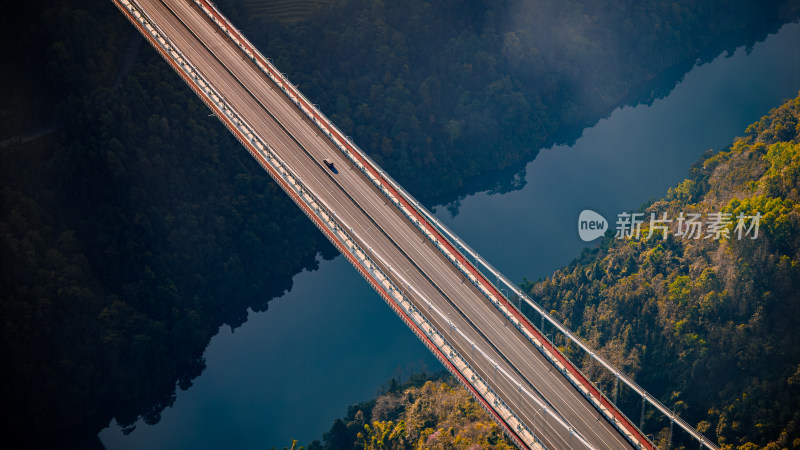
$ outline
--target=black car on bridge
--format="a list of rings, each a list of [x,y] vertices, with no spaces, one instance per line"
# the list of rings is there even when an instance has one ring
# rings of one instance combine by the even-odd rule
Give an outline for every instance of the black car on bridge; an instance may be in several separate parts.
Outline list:
[[[324,164],[328,167],[329,170],[335,174],[338,174],[338,169],[335,167],[334,163],[331,162],[327,159],[323,159]]]

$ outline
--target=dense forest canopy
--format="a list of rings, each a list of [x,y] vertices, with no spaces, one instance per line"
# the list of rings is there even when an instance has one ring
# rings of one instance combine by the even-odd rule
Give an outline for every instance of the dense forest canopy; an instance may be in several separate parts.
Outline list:
[[[171,70],[142,40],[108,0],[46,0],[16,5],[14,13],[0,17],[5,67],[0,73],[0,141],[47,126],[58,131],[34,142],[5,144],[0,151],[0,319],[0,353],[5,369],[0,376],[4,434],[64,439],[67,431],[82,435],[95,433],[113,417],[126,427],[141,417],[152,424],[173,400],[176,384],[185,389],[203,369],[202,350],[223,323],[236,327],[246,319],[247,309],[264,310],[269,299],[290,288],[292,274],[315,267],[317,253],[331,257],[333,249]],[[601,117],[621,102],[650,99],[672,85],[696,60],[757,39],[799,15],[796,1],[634,2],[546,1],[396,2],[346,0],[315,11],[306,21],[287,26],[267,18],[248,18],[243,0],[220,0],[220,4],[268,56],[356,141],[416,194],[429,198],[455,195],[468,178],[530,159],[542,144]]]
[[[725,229],[729,238],[715,239],[677,237],[674,222],[665,240],[660,230],[653,239],[617,239],[610,232],[599,248],[585,252],[578,259],[549,278],[526,286],[532,297],[645,387],[710,437],[731,448],[796,448],[800,443],[800,335],[796,332],[800,314],[800,96],[777,108],[745,131],[730,147],[706,157],[692,169],[691,176],[644,210],[645,217],[686,214],[730,213],[732,219]],[[591,378],[610,388],[611,376],[570,345],[563,348],[579,361]],[[757,239],[754,232],[739,238],[736,218],[740,213],[749,218],[761,214]],[[632,415],[638,410],[639,400],[629,397]],[[646,219],[641,237],[648,235]],[[666,439],[666,428],[658,439]]]
[[[432,377],[423,373],[415,376],[402,385],[393,379],[383,393],[372,400],[351,406],[343,419],[336,419],[329,431],[324,434],[321,441],[315,440],[307,446],[305,450],[340,450],[361,449],[366,450],[389,449],[485,449],[508,450],[516,448],[500,427],[467,391],[452,378],[442,373]]]

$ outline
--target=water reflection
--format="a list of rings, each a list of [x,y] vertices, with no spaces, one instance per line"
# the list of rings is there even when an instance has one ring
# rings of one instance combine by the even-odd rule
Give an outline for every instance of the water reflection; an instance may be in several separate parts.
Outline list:
[[[250,313],[247,322],[233,332],[225,325],[204,352],[208,367],[188,391],[178,392],[175,405],[164,410],[157,426],[138,425],[134,432],[125,437],[119,427],[113,426],[101,432],[100,437],[109,449],[167,448],[266,448],[288,446],[294,438],[306,443],[327,431],[334,419],[343,415],[348,405],[369,399],[392,377],[405,377],[422,370],[434,371],[442,369],[440,364],[341,256],[331,261],[321,261],[318,271],[300,273],[294,279],[292,292],[270,302],[269,310],[262,313]]]
[[[724,147],[749,124],[800,89],[800,25],[792,23],[748,52],[740,48],[730,58],[720,57],[691,71],[668,97],[643,106],[621,108],[582,134],[572,147],[558,146],[542,151],[534,162],[516,169],[483,188],[487,190],[437,208],[437,215],[511,279],[545,277],[577,255],[584,244],[577,236],[576,221],[581,209],[593,209],[611,220],[619,212],[659,196],[686,175],[689,168],[706,149]],[[437,370],[440,365],[343,258],[339,257],[332,261],[322,261],[318,271],[296,275],[292,292],[270,303],[269,313],[251,313],[246,324],[233,333],[225,326],[206,350],[207,369],[190,390],[178,393],[175,405],[163,411],[158,426],[139,425],[128,437],[115,425],[99,434],[108,449],[147,448],[258,448],[289,445],[293,437],[304,443],[322,436],[335,418],[343,415],[348,405],[367,399],[392,376],[425,366]]]

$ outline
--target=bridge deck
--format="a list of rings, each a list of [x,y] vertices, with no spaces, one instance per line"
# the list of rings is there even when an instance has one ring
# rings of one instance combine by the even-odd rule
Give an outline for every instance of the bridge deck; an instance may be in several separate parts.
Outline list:
[[[359,170],[340,151],[234,43],[190,0],[138,0],[136,4],[159,28],[236,112],[283,160],[323,204],[335,211],[336,219],[414,304],[518,416],[549,449],[582,448],[579,438],[575,437],[552,416],[545,413],[533,397],[542,398],[594,448],[605,449],[631,448],[631,444],[531,343],[443,254],[381,191]],[[323,159],[333,162],[339,173],[334,173],[323,164]]]

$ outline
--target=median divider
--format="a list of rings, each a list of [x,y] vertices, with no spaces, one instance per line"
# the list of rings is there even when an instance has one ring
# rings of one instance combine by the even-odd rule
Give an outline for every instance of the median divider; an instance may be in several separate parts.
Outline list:
[[[424,217],[424,208],[395,182],[329,120],[266,58],[258,52],[212,3],[206,0],[192,0],[206,15],[286,96],[308,119],[318,127],[355,167],[359,169],[388,200],[405,215],[448,260],[457,267],[484,296],[510,320],[547,359],[634,445],[639,448],[653,448],[652,444],[615,408],[611,410],[605,406],[610,404],[577,368],[573,365],[527,321],[471,263]]]

